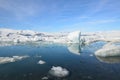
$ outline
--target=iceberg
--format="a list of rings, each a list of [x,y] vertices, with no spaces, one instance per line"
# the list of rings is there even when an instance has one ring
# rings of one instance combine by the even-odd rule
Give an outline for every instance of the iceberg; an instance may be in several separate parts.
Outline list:
[[[112,43],[108,43],[105,45],[100,49],[95,52],[95,55],[101,57],[109,57],[116,56],[120,56],[120,46],[116,45]]]
[[[69,43],[80,43],[80,39],[81,33],[80,31],[75,31],[70,33],[69,33],[67,37],[68,37]]]

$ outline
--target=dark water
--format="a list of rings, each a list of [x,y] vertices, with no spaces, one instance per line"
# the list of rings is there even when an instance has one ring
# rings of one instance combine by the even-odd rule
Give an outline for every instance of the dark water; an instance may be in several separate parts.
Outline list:
[[[120,78],[120,58],[118,57],[104,58],[96,57],[94,54],[95,51],[103,46],[106,43],[97,42],[99,43],[94,43],[88,46],[83,46],[82,48],[77,44],[71,44],[67,45],[59,44],[50,44],[44,43],[30,44],[26,44],[14,45],[10,46],[0,47],[0,57],[22,56],[26,55],[29,56],[29,57],[22,60],[0,64],[0,80],[42,80],[42,78],[46,76],[50,79],[47,80],[119,80]],[[60,66],[70,71],[70,72],[69,76],[62,78],[57,78],[52,76],[48,73],[52,66]],[[39,60],[43,60],[47,63],[43,64],[37,64]]]

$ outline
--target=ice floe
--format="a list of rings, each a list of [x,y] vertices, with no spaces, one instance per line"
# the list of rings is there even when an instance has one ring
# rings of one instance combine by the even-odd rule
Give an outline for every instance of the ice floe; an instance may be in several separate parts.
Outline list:
[[[49,72],[52,76],[57,77],[65,77],[69,75],[69,71],[67,69],[60,67],[62,66],[56,66],[58,67],[53,66]]]
[[[112,43],[109,43],[105,45],[100,49],[95,52],[95,55],[101,57],[109,57],[116,56],[120,56],[120,46],[116,45]]]
[[[38,61],[38,64],[45,64],[46,62],[42,60]]]
[[[0,57],[0,64],[4,64],[7,63],[18,61],[26,58],[30,56],[13,56],[11,57]]]
[[[48,76],[47,78],[46,76],[41,79],[43,80],[48,80]]]

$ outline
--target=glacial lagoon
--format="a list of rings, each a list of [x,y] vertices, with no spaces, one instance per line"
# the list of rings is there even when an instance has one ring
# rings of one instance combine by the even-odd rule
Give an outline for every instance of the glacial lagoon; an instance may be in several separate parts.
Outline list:
[[[36,42],[38,43],[34,43],[14,44],[8,44],[5,46],[1,46],[0,49],[0,80],[119,80],[120,78],[120,57],[110,57],[104,58],[98,57],[94,55],[94,52],[100,48],[105,44],[107,43],[103,42],[97,42],[90,44],[92,45],[81,46],[78,44],[62,44],[50,43],[46,43]],[[50,74],[50,71],[53,66],[56,67],[63,68],[68,71],[66,76],[61,77]],[[59,69],[57,73],[61,73],[59,71]],[[120,45],[119,43],[116,45]]]

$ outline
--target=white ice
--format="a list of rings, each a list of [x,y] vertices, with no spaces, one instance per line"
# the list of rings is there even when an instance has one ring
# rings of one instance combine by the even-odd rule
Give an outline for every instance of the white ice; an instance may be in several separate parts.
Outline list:
[[[62,66],[56,66],[58,67],[53,66],[49,72],[52,76],[57,77],[65,77],[69,75],[69,71],[67,69],[60,67]]]
[[[112,43],[109,43],[105,45],[100,49],[95,52],[95,55],[101,57],[107,57],[116,56],[120,56],[120,46],[116,45]]]
[[[81,36],[81,40],[84,40],[85,44],[88,44],[99,41],[112,42],[120,42],[120,31],[104,31],[102,32],[98,32],[86,33],[82,33]]]
[[[97,32],[87,33],[83,33],[79,31],[69,32],[53,33],[37,32],[29,30],[14,30],[10,29],[0,28],[0,42],[11,42],[16,43],[25,42],[29,42],[33,41],[31,42],[42,41],[50,42],[61,43],[80,43],[89,44],[93,42],[99,41],[114,42],[120,42],[120,31],[111,31]]]
[[[42,60],[38,61],[38,64],[45,64],[46,62]]]
[[[48,76],[47,78],[46,76],[41,79],[43,80],[48,80]]]
[[[30,56],[13,56],[11,57],[0,57],[0,64],[4,64],[7,63],[18,61],[26,58]]]
[[[81,32],[79,31],[76,31],[69,33],[68,36],[69,43],[79,43],[80,41]]]

